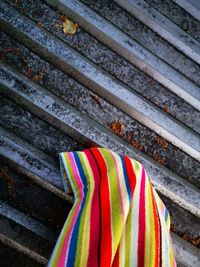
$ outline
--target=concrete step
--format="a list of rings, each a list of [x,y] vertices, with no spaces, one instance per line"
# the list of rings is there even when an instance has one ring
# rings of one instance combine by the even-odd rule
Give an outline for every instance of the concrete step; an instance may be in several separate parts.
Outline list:
[[[180,176],[192,183],[197,187],[200,188],[200,182],[198,178],[198,169],[200,169],[200,164],[185,153],[157,135],[152,131],[145,127],[135,120],[131,118],[121,111],[117,109],[106,101],[101,99],[86,88],[48,63],[42,62],[40,58],[35,57],[36,66],[39,64],[44,69],[48,69],[48,74],[40,84],[45,87],[54,94],[61,98],[64,102],[77,109],[110,131],[110,125],[118,118],[124,126],[123,132],[121,138],[130,144],[148,155]],[[18,136],[42,150],[47,154],[55,158],[58,152],[66,150],[65,143],[67,146],[70,142],[71,146],[67,149],[74,148],[77,150],[81,149],[80,145],[76,145],[75,140],[72,143],[70,138],[53,128],[48,124],[34,116],[29,112],[20,107],[13,102],[3,97],[0,97],[2,105],[0,108],[0,123],[2,126],[10,131],[15,132]],[[22,54],[22,61],[24,57],[33,59],[32,55],[25,53],[27,54]],[[35,134],[35,128],[40,134],[37,138],[33,138]],[[57,84],[57,80],[53,77],[60,77],[61,83]],[[15,58],[12,55],[12,66]],[[26,74],[26,69],[21,71]],[[17,58],[19,64],[19,55]],[[65,84],[64,89],[62,84]]]
[[[52,223],[56,224],[59,219],[59,214],[56,212],[57,219],[53,216],[53,221],[49,222],[45,216],[45,212],[51,212],[55,214],[53,211],[45,211],[45,208],[40,207],[44,214],[42,216],[38,214],[40,212],[36,210],[34,215],[31,215],[35,219],[26,216],[20,211],[22,208],[16,199],[18,199],[18,195],[15,199],[10,199],[8,204],[17,205],[13,208],[7,204],[1,202],[1,215],[13,221],[23,227],[46,239],[54,240],[54,243],[56,238],[50,233],[48,229],[41,224],[38,220],[41,221],[47,225],[52,227]],[[165,204],[169,210],[171,215],[172,223],[174,224],[174,228],[175,232],[181,236],[187,235],[192,240],[196,238],[199,234],[199,218],[191,214],[191,212],[185,210],[182,206],[181,202],[177,203],[168,196],[166,197],[163,192],[159,193]],[[24,185],[24,191],[21,191],[17,190],[17,180],[15,177],[15,186],[16,192],[23,194],[22,198],[26,199],[25,193],[26,189],[26,186],[29,182],[24,183],[23,179],[22,181]],[[60,216],[62,217],[61,221],[60,226],[62,225],[62,219],[64,223],[66,213],[61,210]],[[190,246],[191,252],[188,254],[192,257],[194,261],[198,255],[195,254]],[[178,252],[180,256],[184,252],[182,243],[180,243],[182,253],[179,249]],[[23,209],[26,213],[26,206],[28,209],[28,204],[24,203]],[[19,161],[14,165],[21,165],[24,167],[21,161]],[[33,183],[32,188],[37,195],[37,191],[34,187],[35,186]],[[8,168],[7,175],[11,176],[11,172]],[[63,200],[57,200],[56,203],[58,203]],[[34,201],[34,205],[37,205],[37,201]],[[38,195],[38,200],[42,200]],[[41,181],[45,178],[40,177]],[[30,213],[32,210],[31,205],[30,207]],[[43,162],[43,158],[39,161]],[[18,141],[17,137],[14,139]],[[1,154],[2,152],[1,148],[0,150]],[[39,150],[37,154],[40,154]],[[23,149],[26,150],[25,146]],[[44,219],[41,218],[44,217]]]
[[[57,236],[60,231],[68,213],[71,208],[70,202],[63,198],[59,195],[52,192],[38,184],[37,184],[35,180],[30,178],[25,175],[12,170],[13,167],[0,164],[1,175],[0,186],[1,187],[0,194],[0,201],[10,206],[20,212],[42,224],[51,229]],[[59,213],[58,210],[58,205],[59,207]]]
[[[179,7],[173,7],[173,1],[165,1],[166,4],[164,5],[159,4],[160,1],[153,1],[149,0],[145,1],[141,0],[137,1],[135,0],[131,0],[124,2],[120,0],[115,1],[122,6],[138,19],[158,34],[193,60],[199,64],[200,62],[200,47],[199,42],[200,40],[198,36],[198,32],[192,34],[193,36],[190,35],[193,32],[189,30],[189,34],[179,26],[183,25],[177,24],[178,20],[186,20],[186,16],[180,12],[175,11]],[[198,28],[199,26],[198,21],[195,21]],[[176,12],[175,16],[171,15]],[[192,18],[193,22],[196,19]],[[164,8],[167,6],[169,8]],[[166,3],[170,2],[170,4]]]
[[[117,27],[126,34],[131,37],[138,42],[148,50],[161,59],[180,72],[188,78],[193,81],[198,85],[200,85],[199,76],[199,65],[182,52],[176,48],[154,31],[149,28],[148,25],[149,24],[145,25],[132,14],[130,9],[125,10],[128,1],[124,2],[123,8],[116,3],[112,1],[102,0],[104,1],[97,0],[96,2],[92,1],[82,1],[96,12],[109,21]],[[119,17],[119,13],[120,15],[120,20]]]
[[[22,266],[27,267],[39,267],[46,266],[47,262],[48,262],[47,259],[23,246],[19,244],[13,240],[4,236],[0,234],[0,250],[1,262],[2,266],[11,266],[18,267]]]
[[[200,140],[199,136],[177,123],[166,114],[153,106],[148,102],[143,100],[139,95],[117,81],[79,55],[74,51],[61,42],[39,28],[34,28],[34,24],[28,20],[23,22],[23,17],[21,17],[22,21],[17,20],[22,27],[26,24],[26,28],[19,32],[16,37],[22,34],[20,38],[25,38],[22,40],[31,48],[37,47],[37,52],[48,54],[48,59],[55,63],[61,68],[70,73],[93,90],[94,90],[121,109],[164,137],[172,143],[179,147],[193,157],[199,160],[200,156]],[[31,29],[38,32],[37,36],[31,33]],[[40,40],[39,36],[41,37],[45,33],[46,37]],[[28,21],[30,24],[30,29],[28,29]],[[14,28],[13,34],[17,33]],[[3,25],[7,27],[8,23]],[[18,27],[16,23],[14,27]],[[26,31],[23,34],[22,31]],[[35,37],[35,40],[31,39]],[[31,38],[30,40],[26,38]],[[46,48],[47,45],[48,51]],[[44,42],[45,39],[45,46]]]
[[[77,50],[87,58],[101,68],[105,70],[120,81],[127,85],[129,90],[133,90],[164,111],[169,115],[175,118],[195,131],[200,133],[200,127],[199,112],[181,99],[177,97],[157,82],[135,67],[127,61],[119,56],[96,39],[95,39],[81,28],[80,27],[79,32],[75,38],[65,35],[62,31],[61,24],[59,30],[55,30],[54,27],[55,22],[60,23],[60,14],[51,9],[39,1],[39,3],[35,3],[35,5],[20,9],[25,15],[30,17],[30,18],[38,23],[42,23],[43,27],[44,28],[52,33],[66,43]],[[36,17],[36,14],[41,14],[43,9],[46,9],[45,15]],[[73,71],[65,67],[64,71],[73,72]],[[181,62],[182,70],[185,62]],[[187,66],[187,70],[192,68],[191,66]],[[34,10],[33,14],[28,10]],[[62,68],[62,64],[60,64],[58,68]],[[192,71],[192,77],[194,77],[194,71]],[[5,30],[9,33],[9,28]],[[172,59],[176,58],[174,54]],[[170,53],[166,51],[166,55]],[[26,3],[32,3],[31,1]],[[196,76],[200,78],[200,75]],[[23,43],[25,43],[24,39]]]
[[[137,67],[141,70],[146,72],[149,76],[155,79],[160,83],[166,87],[171,91],[176,94],[198,110],[200,109],[200,98],[198,85],[193,84],[186,78],[163,61],[150,52],[143,46],[125,34],[116,27],[115,27],[105,19],[90,9],[79,1],[68,1],[64,0],[58,1],[53,1],[49,0],[46,1],[68,16],[70,16],[89,32],[91,34],[111,48],[124,58]],[[198,43],[197,48],[200,47]]]
[[[195,0],[173,0],[174,2],[189,13],[195,18],[200,21],[200,2]]]
[[[28,110],[38,115],[63,131],[76,139],[81,140],[87,144],[92,143],[96,145],[107,147],[118,151],[123,149],[123,154],[131,154],[131,157],[137,159],[144,164],[151,177],[155,184],[160,185],[161,193],[164,189],[166,195],[171,195],[171,198],[182,205],[198,216],[200,216],[199,192],[196,188],[165,168],[158,165],[156,167],[151,159],[145,155],[137,153],[131,146],[131,149],[124,145],[123,141],[119,138],[115,137],[100,125],[88,118],[86,118],[67,104],[38,85],[24,78],[25,77],[9,67],[9,72],[4,66],[1,78],[3,87],[2,87],[1,92],[14,100],[15,99],[19,104],[23,104]],[[55,183],[60,183],[57,172],[54,171],[55,175],[48,176],[46,179]],[[5,154],[7,153],[10,142],[8,138],[1,136],[6,144],[6,149]],[[166,176],[169,176],[170,182],[166,180]],[[53,168],[49,166],[50,171]],[[19,153],[21,156],[20,149],[19,148]],[[43,165],[47,168],[46,164]],[[14,157],[18,158],[18,155]],[[49,170],[45,172],[49,173]]]
[[[172,0],[166,0],[162,5],[160,0],[145,0],[145,2],[155,9],[160,13],[166,17],[173,23],[176,25],[186,33],[189,35],[188,38],[192,37],[198,41],[200,41],[200,36],[199,32],[200,28],[200,21],[199,21],[194,17],[186,10],[183,9]],[[197,0],[195,5],[193,0],[191,1],[193,2],[189,1],[190,5],[198,9],[199,5]]]
[[[28,249],[37,253],[43,257],[48,258],[50,257],[51,252],[53,249],[54,242],[50,242],[40,237],[35,233],[34,233],[25,227],[20,225],[20,224],[15,222],[11,219],[5,216],[0,215],[0,235],[1,235],[10,239],[16,242],[22,246],[28,248]],[[5,206],[9,209],[11,207],[7,206]]]
[[[200,181],[198,175],[200,171],[200,121],[199,102],[200,68],[188,51],[182,51],[175,35],[176,48],[167,38],[159,36],[160,32],[155,32],[138,19],[130,10],[126,11],[126,5],[136,1],[128,1],[119,5],[114,1],[38,1],[15,1],[7,0],[1,2],[0,16],[3,32],[1,32],[1,56],[0,75],[1,79],[0,90],[0,222],[0,242],[5,266],[44,266],[47,262],[56,240],[73,202],[73,196],[64,193],[58,162],[58,153],[62,151],[79,150],[93,146],[103,146],[136,159],[144,165],[154,186],[170,212],[172,236],[178,266],[197,266],[200,259],[198,239],[200,235]],[[169,11],[176,1],[168,0],[164,7],[157,6],[158,1],[147,0],[145,6],[149,2],[162,19],[165,11],[165,18],[173,24],[174,29],[184,30]],[[62,30],[61,14],[69,15],[72,20],[79,22],[79,27],[75,35],[65,35]],[[187,23],[198,23],[183,9]],[[189,25],[188,33],[190,41],[197,37]],[[121,127],[119,131],[112,126],[116,123]],[[197,92],[196,103],[191,101]],[[145,17],[143,7],[139,14]],[[191,47],[191,43],[185,42],[185,47]],[[168,71],[164,81],[160,75],[164,75]],[[9,263],[4,255],[10,256]],[[11,259],[16,256],[15,265]],[[57,5],[53,9],[50,4]]]

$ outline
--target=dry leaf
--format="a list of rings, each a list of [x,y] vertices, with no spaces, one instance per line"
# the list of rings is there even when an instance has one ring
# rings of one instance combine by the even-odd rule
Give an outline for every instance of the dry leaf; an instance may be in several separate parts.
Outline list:
[[[33,76],[33,80],[36,81],[42,81],[44,77],[44,74],[41,72],[38,73]]]
[[[133,147],[141,151],[143,148],[143,147],[140,143],[139,141],[135,140],[134,139],[132,135],[130,134],[128,134],[127,137],[127,141],[130,142]]]
[[[123,124],[118,121],[114,121],[108,126],[117,134],[122,135],[123,134],[123,130],[124,128]]]
[[[141,151],[143,148],[143,146],[137,141],[132,139],[131,141],[131,145],[135,148]]]
[[[160,136],[156,136],[155,138],[154,136],[154,139],[157,143],[158,144],[163,148],[166,149],[167,148],[169,144],[168,143],[165,139]]]
[[[163,109],[164,112],[169,113],[169,108],[166,106],[164,106]]]
[[[166,165],[167,163],[165,159],[154,151],[153,155],[152,155],[155,160],[162,165]]]
[[[198,238],[192,239],[192,241],[191,241],[193,245],[198,246],[196,245],[200,245],[200,237],[196,237]]]
[[[62,28],[64,33],[67,34],[75,34],[78,28],[78,24],[76,23],[75,23],[65,16],[63,15],[61,16],[62,22]]]

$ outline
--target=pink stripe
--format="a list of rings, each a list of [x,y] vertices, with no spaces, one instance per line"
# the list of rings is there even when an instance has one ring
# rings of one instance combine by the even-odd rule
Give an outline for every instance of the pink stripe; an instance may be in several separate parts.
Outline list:
[[[67,261],[68,254],[69,244],[73,230],[75,224],[77,219],[83,197],[83,185],[78,171],[76,165],[75,160],[73,156],[73,153],[70,152],[66,154],[68,155],[74,175],[74,176],[76,183],[79,188],[79,192],[80,196],[78,198],[79,201],[76,208],[74,212],[73,218],[68,231],[60,253],[58,264],[58,267],[65,266]],[[77,202],[77,199],[76,200]],[[73,207],[72,208],[73,210]]]
[[[139,224],[138,243],[138,267],[144,267],[145,245],[145,223],[146,219],[145,212],[145,175],[144,169],[142,166],[142,174],[141,181],[140,194],[139,213]]]
[[[123,198],[121,190],[120,182],[120,178],[117,165],[116,159],[112,152],[111,151],[111,155],[114,160],[115,164],[115,168],[117,173],[117,179],[119,192],[120,198],[120,203],[122,211],[123,217],[123,221],[125,221],[125,214],[123,202]]]

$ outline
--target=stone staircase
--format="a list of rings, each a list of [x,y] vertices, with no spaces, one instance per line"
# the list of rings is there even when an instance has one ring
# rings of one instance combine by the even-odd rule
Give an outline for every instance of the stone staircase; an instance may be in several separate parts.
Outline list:
[[[79,150],[93,146],[103,146],[136,159],[143,163],[155,188],[170,211],[172,237],[178,266],[200,266],[200,16],[200,2],[192,0],[129,0],[123,1],[93,0],[53,0],[41,1],[5,0],[0,2],[1,37],[0,90],[0,251],[2,266],[46,266],[57,238],[73,202],[73,197],[64,193],[59,168],[58,153],[62,151]],[[63,34],[61,15],[65,15],[80,26],[74,35]]]

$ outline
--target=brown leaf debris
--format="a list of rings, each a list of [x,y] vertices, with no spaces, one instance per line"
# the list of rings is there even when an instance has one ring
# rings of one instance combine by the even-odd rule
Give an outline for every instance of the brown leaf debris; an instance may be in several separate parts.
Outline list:
[[[135,140],[131,140],[131,145],[137,149],[141,151],[143,148],[143,147],[139,142]]]
[[[42,81],[44,77],[44,73],[42,72],[40,72],[38,73],[33,76],[33,80],[36,81]]]
[[[166,106],[164,106],[163,109],[164,112],[169,113],[169,108]]]
[[[167,163],[165,159],[161,156],[155,152],[154,152],[152,156],[153,156],[153,157],[158,163],[162,165],[166,165]]]
[[[119,135],[122,135],[123,134],[124,126],[121,122],[117,121],[113,121],[109,126],[113,131],[114,132]]]
[[[139,141],[132,139],[134,138],[130,135],[132,134],[128,134],[127,139],[128,143],[129,141],[133,147],[141,151],[143,148],[143,146],[141,145]]]
[[[192,244],[196,246],[198,245],[199,247],[200,243],[200,236],[196,238],[191,240]]]
[[[167,139],[165,139],[160,136],[155,136],[154,139],[157,143],[158,144],[163,148],[166,149],[167,148],[169,144],[166,140]]]

